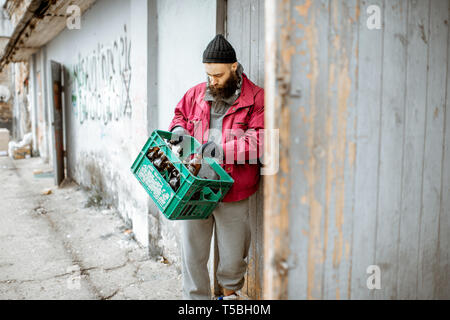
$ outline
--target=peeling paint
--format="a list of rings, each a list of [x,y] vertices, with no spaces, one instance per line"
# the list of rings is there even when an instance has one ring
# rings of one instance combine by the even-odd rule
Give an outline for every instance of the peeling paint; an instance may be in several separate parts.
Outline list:
[[[278,116],[273,119],[275,123],[269,124],[269,127],[279,128],[280,148],[280,170],[275,176],[267,176],[264,191],[265,205],[271,212],[265,215],[265,225],[269,224],[272,231],[270,233],[265,227],[265,264],[267,268],[267,273],[264,278],[264,290],[271,290],[264,294],[269,299],[287,299],[288,278],[287,260],[289,256],[289,210],[291,189],[290,158],[289,154],[291,146],[290,124],[291,116],[289,107],[291,58],[295,53],[295,46],[292,45],[290,35],[295,21],[290,19],[290,1],[282,1],[277,3],[277,18],[281,15],[280,26],[280,32],[278,40],[276,41],[277,47],[272,46],[267,52],[268,64],[276,74],[276,82],[267,88],[266,102],[269,111]],[[266,14],[267,21],[275,23],[276,18]],[[269,7],[276,3],[268,3]],[[279,190],[273,190],[274,185]]]
[[[344,176],[346,155],[347,137],[347,115],[348,101],[351,89],[351,81],[348,68],[348,58],[346,58],[345,49],[343,53],[344,61],[344,66],[339,75],[338,80],[338,106],[337,141],[336,164],[337,172],[336,217],[336,226],[338,231],[339,239],[337,250],[338,250],[338,263],[339,265],[342,254],[343,244],[343,230],[344,216],[345,194],[345,183]]]
[[[301,204],[306,205],[307,203],[307,197],[306,196],[302,196],[301,199]]]
[[[349,142],[348,145],[348,156],[349,166],[352,167],[354,166],[356,158],[356,143],[354,142]]]
[[[333,239],[331,257],[330,256],[333,269],[338,271],[344,254],[344,239],[343,235],[345,200],[345,178],[346,152],[348,152],[348,162],[353,165],[355,158],[355,144],[348,143],[347,138],[347,129],[348,107],[351,88],[351,81],[349,73],[349,63],[346,50],[346,46],[342,44],[345,40],[345,36],[338,32],[329,40],[330,47],[329,55],[334,62],[329,64],[328,75],[328,100],[332,105],[325,122],[326,134],[328,143],[327,148],[327,157],[325,189],[325,203],[324,240],[324,257],[328,254],[327,247],[328,245],[329,219],[332,214],[334,215],[334,224],[330,230],[333,230]],[[340,29],[339,20],[338,4],[333,2],[331,11],[334,28]],[[333,276],[335,280],[336,294],[336,299],[340,299],[339,282],[339,273],[334,271]]]
[[[308,15],[308,13],[312,3],[311,4],[311,0],[306,0],[305,4],[296,6],[295,8],[300,16],[305,17],[309,16]]]
[[[315,193],[315,189],[317,181],[316,172],[317,162],[314,154],[310,153],[308,161],[308,169],[305,173],[308,189],[307,199],[308,199],[310,215],[309,228],[307,274],[307,298],[312,299],[319,298],[313,296],[313,290],[320,288],[321,284],[316,282],[315,276],[316,266],[323,261],[323,255],[320,234],[320,227],[322,216],[323,206],[317,199]],[[311,12],[309,22],[304,28],[307,47],[309,52],[310,62],[310,73],[306,75],[310,82],[310,109],[307,140],[307,146],[308,150],[314,150],[315,146],[314,136],[315,126],[314,120],[316,116],[317,110],[315,95],[319,73],[319,69],[317,53],[318,38],[317,31],[315,24],[315,14]],[[306,16],[308,12],[311,2],[307,1],[304,6],[300,6],[296,8],[300,14]]]

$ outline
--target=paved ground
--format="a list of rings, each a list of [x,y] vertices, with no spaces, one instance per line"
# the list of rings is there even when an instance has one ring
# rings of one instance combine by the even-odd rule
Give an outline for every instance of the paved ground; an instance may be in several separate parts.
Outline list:
[[[40,158],[14,160],[0,156],[0,299],[181,299],[181,276],[175,267],[149,258],[145,249],[140,247],[134,240],[133,235],[115,210],[95,206],[95,197],[74,183],[67,183],[61,188],[53,187],[53,177],[39,177],[33,174],[34,169],[51,170],[47,165],[43,165]],[[53,192],[44,196],[41,191],[50,187]]]

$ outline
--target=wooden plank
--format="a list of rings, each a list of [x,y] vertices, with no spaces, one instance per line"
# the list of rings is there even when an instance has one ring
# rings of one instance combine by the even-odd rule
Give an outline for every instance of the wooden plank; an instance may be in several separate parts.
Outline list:
[[[339,272],[339,290],[341,299],[351,299],[351,293],[352,247],[354,218],[355,214],[354,208],[355,196],[356,147],[357,137],[357,129],[356,125],[358,112],[357,107],[358,92],[360,79],[358,77],[358,71],[360,63],[359,54],[359,28],[361,13],[361,5],[359,0],[348,2],[349,19],[352,21],[349,30],[344,30],[344,32],[351,32],[352,36],[351,40],[348,45],[351,51],[347,52],[349,61],[348,72],[348,76],[351,81],[348,102],[346,138],[347,143],[345,147],[345,165],[344,169],[345,191],[345,201],[342,232],[343,236],[341,255],[341,261]]]
[[[258,247],[256,239],[256,232],[257,216],[256,212],[257,208],[257,195],[255,194],[250,197],[250,205],[249,220],[251,232],[251,242],[248,259],[248,266],[246,276],[245,293],[249,298],[254,299],[256,295],[256,277],[257,268],[256,264],[257,250]]]
[[[264,240],[263,236],[264,230],[264,175],[261,179],[259,189],[257,193],[256,210],[257,223],[256,224],[256,234],[251,236],[255,237],[257,248],[256,246],[255,269],[255,290],[254,299],[262,299],[264,294],[263,289],[264,265],[264,248],[263,246]]]
[[[249,64],[249,75],[251,80],[256,83],[258,81],[260,72],[259,67],[259,44],[260,40],[264,40],[259,38],[260,34],[259,29],[259,4],[260,0],[249,0],[249,15],[248,19],[250,27],[250,41],[245,45],[249,46],[250,59]]]
[[[261,175],[261,179],[257,196],[257,206],[255,214],[257,218],[256,229],[256,242],[257,246],[256,255],[256,273],[255,277],[256,281],[256,286],[255,299],[262,299],[263,297],[264,254],[264,249],[263,245],[264,241],[263,235],[264,231],[264,189],[265,177]],[[256,84],[263,88],[264,88],[264,84],[265,72],[264,68],[265,54],[265,23],[264,16],[265,10],[264,1],[259,1],[258,16],[259,43],[258,46],[258,65],[259,75]]]
[[[244,52],[248,52],[249,56],[248,55],[249,60],[246,65],[247,67],[247,71],[244,70],[251,80],[256,82],[259,73],[258,66],[258,48],[257,43],[259,40],[258,24],[255,23],[255,16],[257,16],[256,8],[254,0],[250,0],[248,1],[243,1],[242,4],[248,10],[244,10],[244,21],[248,21],[250,33],[249,34],[249,42],[243,42],[243,48],[241,48]],[[247,295],[253,299],[256,295],[256,289],[257,285],[256,280],[256,276],[257,270],[256,261],[258,245],[256,240],[257,228],[257,205],[256,201],[257,195],[253,195],[251,198],[251,210],[249,214],[252,238],[251,239],[251,243],[248,268],[246,277],[247,291]]]
[[[442,163],[443,169],[441,183],[441,197],[439,221],[438,259],[437,266],[438,272],[439,272],[437,288],[437,293],[435,298],[440,299],[450,299],[450,251],[447,246],[450,242],[450,159],[450,62],[450,33],[448,29],[449,36],[447,39],[447,72],[446,77],[447,88],[446,95],[446,103],[444,112],[445,116],[444,117],[445,121],[443,133],[444,133],[443,154]]]
[[[233,46],[236,52],[237,60],[243,65],[245,73],[250,76],[251,69],[250,60],[251,62],[250,45],[250,35],[251,31],[250,18],[250,0],[243,1],[233,0],[229,0],[227,6],[227,39]]]
[[[56,172],[54,176],[54,181],[56,186],[59,186],[65,177],[64,162],[63,127],[64,124],[63,119],[62,93],[61,74],[61,69],[62,67],[60,63],[54,61],[50,61],[51,92],[52,102],[50,105],[51,110],[53,135],[53,144],[52,148],[53,156],[53,167]]]
[[[427,44],[423,39],[423,34],[428,31],[429,17],[429,1],[408,1],[408,33],[406,38],[399,40],[407,43],[407,67],[405,113],[403,156],[403,168],[400,219],[400,232],[398,252],[398,262],[397,295],[399,299],[417,299],[417,265],[411,261],[416,261],[419,243],[418,235],[419,231],[419,222],[421,202],[422,176],[422,167],[425,119],[426,88],[423,84],[427,69],[427,56],[428,48]]]
[[[265,62],[265,17],[264,19],[265,10],[264,1],[260,1],[258,2],[259,6],[259,10],[258,8],[259,16],[258,21],[259,39],[260,39],[259,43],[258,54],[259,61],[258,70],[260,70],[259,76],[257,80],[257,84],[262,87],[264,88],[264,82],[265,74],[264,70]]]
[[[290,62],[279,59],[286,47],[286,36],[279,37],[279,27],[283,28],[288,21],[283,14],[291,9],[284,3],[278,3],[274,0],[266,0],[265,5],[265,16],[266,26],[265,37],[267,46],[265,70],[265,126],[266,132],[277,129],[279,134],[279,153],[275,154],[274,150],[270,148],[269,144],[265,143],[264,148],[264,160],[270,160],[272,155],[283,155],[279,160],[279,171],[276,166],[274,174],[265,176],[264,195],[264,299],[286,299],[288,295],[287,260],[289,256],[289,221],[290,185],[292,178],[290,174],[289,152],[291,148],[289,119],[290,111],[286,104],[288,100],[286,91],[279,91],[280,88],[291,80],[286,75],[286,70],[290,69]],[[265,134],[266,143],[269,134]]]
[[[322,299],[348,299],[350,295],[349,288],[349,281],[351,266],[350,247],[352,236],[354,177],[354,168],[356,105],[357,83],[356,71],[358,66],[357,54],[359,9],[357,1],[331,1],[330,14],[329,48],[328,53],[330,69],[328,79],[328,116],[326,124],[328,149],[325,181],[323,182],[325,190],[325,204],[324,257],[324,263]]]
[[[252,28],[250,19],[251,15],[250,10],[251,5],[249,0],[241,1],[241,28],[238,33],[241,41],[239,59],[244,68],[244,72],[249,76],[252,74],[251,53],[251,28]]]
[[[230,0],[227,5],[227,36],[229,41],[235,48],[238,60],[244,66],[244,71],[251,81],[258,85],[263,86],[264,70],[264,65],[261,60],[265,53],[259,50],[264,50],[264,33],[259,29],[265,24],[262,20],[264,13],[264,3],[259,0],[252,0],[238,1]],[[263,240],[262,236],[263,230],[263,189],[261,182],[261,187],[257,194],[253,195],[250,200],[250,211],[249,215],[252,237],[248,261],[248,270],[246,275],[246,279],[242,293],[252,299],[256,299],[262,296],[262,282],[263,250],[262,246]]]
[[[384,0],[375,1],[361,1],[359,29],[359,44],[358,48],[359,56],[357,109],[357,129],[354,207],[352,251],[351,289],[349,299],[372,299],[374,290],[368,290],[366,282],[368,276],[366,271],[369,266],[374,264],[375,246],[375,234],[378,182],[379,143],[381,104],[382,65],[383,51],[383,39],[384,29],[378,30],[368,30],[367,25],[368,16],[366,12],[368,5],[374,5],[383,8]]]
[[[226,33],[226,28],[227,8],[227,1],[225,0],[216,0],[216,34],[220,34],[225,35]]]
[[[399,39],[406,38],[407,2],[400,0],[395,1],[386,1],[384,13],[385,21],[384,26],[385,30],[384,47],[381,122],[379,172],[379,188],[376,233],[376,249],[374,263],[380,268],[382,280],[381,289],[375,291],[375,299],[397,299],[396,280],[398,270],[397,251],[398,247],[399,221],[401,206],[401,179],[403,154],[402,150],[403,142],[405,97],[406,57],[406,44]]]
[[[254,299],[261,299],[263,295],[262,289],[263,269],[263,211],[264,205],[263,183],[261,181],[259,190],[255,196],[255,202],[250,214],[252,221],[252,245],[251,260],[252,264],[249,267],[248,277],[249,281],[248,286],[248,295]],[[260,61],[264,62],[264,45],[265,41],[264,36],[264,2],[257,0],[251,0],[250,5],[251,13],[250,17],[251,37],[250,49],[251,55],[250,72],[251,80],[256,84],[262,87],[264,86],[264,64]],[[261,176],[261,180],[265,178]]]
[[[442,67],[447,64],[447,50],[448,28],[444,21],[448,21],[449,6],[447,0],[431,0],[430,5],[430,32],[427,38],[429,51],[428,56],[429,69],[427,83],[427,95],[424,154],[423,163],[423,181],[422,202],[420,218],[420,223],[418,269],[418,299],[435,299],[435,290],[440,284],[437,278],[439,271],[436,267],[438,260],[438,244],[439,218],[441,195],[441,185],[444,120],[444,115],[446,89],[443,85],[446,81],[446,69]]]
[[[280,36],[283,46],[279,59],[289,64],[289,69],[282,72],[286,82],[288,100],[282,103],[290,107],[285,116],[289,121],[290,133],[288,140],[290,145],[286,153],[280,151],[280,165],[286,156],[291,177],[289,214],[289,250],[291,254],[288,262],[289,270],[289,283],[288,287],[289,299],[322,299],[324,248],[326,241],[325,193],[324,182],[326,178],[327,129],[327,105],[328,99],[326,94],[328,79],[328,51],[329,1],[310,1],[293,1],[288,9],[277,14],[283,16],[285,24],[279,28]],[[280,93],[284,92],[282,87]]]
[[[327,32],[329,23],[339,22],[348,3],[305,0],[279,3],[268,1],[273,17],[269,26],[274,27],[276,21],[276,41],[267,42],[277,55],[274,61],[270,55],[268,70],[274,78],[268,84],[271,122],[280,128],[280,152],[283,156],[279,174],[269,178],[265,190],[266,201],[265,250],[265,280],[265,298],[285,298],[287,278],[288,297],[298,299],[343,298],[342,292],[347,288],[347,299],[368,299],[449,298],[450,257],[447,246],[450,241],[450,150],[449,73],[448,26],[449,4],[448,0],[432,1],[361,1],[361,17],[359,24],[358,42],[354,43],[345,37],[337,38],[346,27],[345,23]],[[349,145],[355,131],[339,131],[339,122],[348,123],[353,116],[352,111],[340,112],[340,88],[336,79],[344,60],[353,55],[361,62],[351,65],[359,81],[356,85],[356,147]],[[379,30],[368,30],[366,10],[369,5],[377,5],[382,8],[383,28]],[[374,264],[381,268],[381,290],[368,290],[366,268]],[[349,256],[351,260],[337,263],[335,258],[343,253],[341,244],[351,240]],[[350,158],[351,147],[356,149],[354,186]],[[289,232],[289,256],[285,249],[286,224]],[[354,202],[354,217],[346,200]],[[359,49],[354,53],[347,51],[357,44]],[[346,55],[339,51],[343,47],[347,49]],[[336,158],[345,154],[343,162]],[[287,202],[290,214],[286,218]],[[328,97],[322,98],[328,90]]]

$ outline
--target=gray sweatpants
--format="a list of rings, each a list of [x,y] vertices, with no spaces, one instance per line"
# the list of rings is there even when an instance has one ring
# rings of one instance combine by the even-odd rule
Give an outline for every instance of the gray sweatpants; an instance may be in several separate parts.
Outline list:
[[[183,299],[211,299],[211,288],[207,265],[210,253],[211,238],[214,226],[217,237],[219,262],[216,275],[218,283],[224,288],[232,290],[238,290],[242,288],[244,283],[244,277],[247,267],[246,259],[249,249],[251,236],[249,222],[249,198],[235,202],[220,202],[209,218],[205,220],[191,220],[181,221],[182,227],[181,247],[183,284]]]

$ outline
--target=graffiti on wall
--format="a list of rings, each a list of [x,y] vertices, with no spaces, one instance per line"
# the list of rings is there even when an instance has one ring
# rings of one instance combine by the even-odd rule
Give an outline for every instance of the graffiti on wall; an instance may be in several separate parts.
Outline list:
[[[88,119],[101,121],[105,124],[113,120],[118,120],[123,117],[127,117],[131,116],[132,107],[129,94],[131,77],[131,70],[130,57],[131,43],[127,36],[125,24],[124,29],[124,34],[112,43],[107,45],[99,44],[97,49],[91,54],[85,57],[78,56],[78,61],[73,68],[73,72],[74,86],[72,96],[72,103],[79,121],[82,125]]]

